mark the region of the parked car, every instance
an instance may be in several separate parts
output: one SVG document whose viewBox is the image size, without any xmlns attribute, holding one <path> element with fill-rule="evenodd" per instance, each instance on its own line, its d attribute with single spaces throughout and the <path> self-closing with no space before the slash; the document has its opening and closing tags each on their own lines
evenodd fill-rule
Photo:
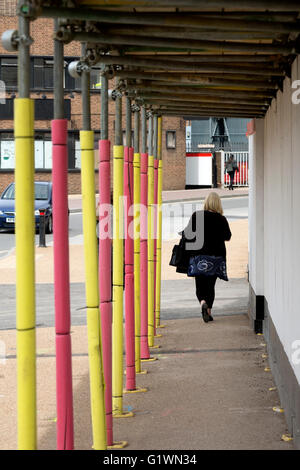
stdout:
<svg viewBox="0 0 300 470">
<path fill-rule="evenodd" d="M 34 185 L 35 189 L 34 212 L 36 228 L 38 230 L 40 216 L 39 209 L 45 209 L 46 225 L 46 233 L 52 233 L 53 229 L 52 208 L 52 182 L 35 182 Z M 15 183 L 11 183 L 3 192 L 0 198 L 0 228 L 10 229 L 14 229 L 15 223 Z"/>
</svg>

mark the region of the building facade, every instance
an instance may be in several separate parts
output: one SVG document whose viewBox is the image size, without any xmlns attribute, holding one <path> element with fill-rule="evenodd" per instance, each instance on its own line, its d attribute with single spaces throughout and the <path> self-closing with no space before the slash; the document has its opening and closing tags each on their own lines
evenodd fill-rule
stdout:
<svg viewBox="0 0 300 470">
<path fill-rule="evenodd" d="M 35 156 L 36 180 L 50 180 L 52 176 L 51 171 L 52 164 L 51 121 L 53 114 L 53 21 L 46 19 L 38 19 L 32 23 L 31 36 L 34 41 L 31 48 L 31 96 L 35 101 Z M 4 50 L 0 44 L 0 83 L 5 85 L 4 99 L 0 100 L 0 194 L 7 185 L 14 180 L 13 99 L 17 96 L 17 55 Z M 80 43 L 73 42 L 65 46 L 65 116 L 68 120 L 69 190 L 69 194 L 81 192 L 80 171 L 81 162 L 80 156 L 79 133 L 82 125 L 81 104 L 80 79 L 73 79 L 68 72 L 68 64 L 80 57 Z M 163 189 L 168 190 L 185 188 L 185 122 L 182 118 L 172 117 L 163 117 L 162 154 L 164 169 Z M 99 88 L 95 85 L 100 81 L 99 71 L 96 66 L 91 73 L 91 118 L 92 128 L 95 132 L 95 182 L 98 191 L 98 141 L 101 137 L 100 120 L 101 109 Z M 15 11 L 16 1 L 1 2 L 0 9 L 0 34 L 9 29 L 18 29 Z M 109 102 L 109 139 L 114 143 L 114 102 Z M 123 129 L 125 129 L 125 107 L 123 117 Z M 113 89 L 113 82 L 109 85 Z"/>
</svg>

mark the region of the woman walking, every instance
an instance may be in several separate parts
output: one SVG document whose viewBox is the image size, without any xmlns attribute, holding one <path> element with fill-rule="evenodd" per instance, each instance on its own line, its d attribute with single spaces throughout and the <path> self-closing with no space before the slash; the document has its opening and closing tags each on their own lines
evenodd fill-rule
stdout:
<svg viewBox="0 0 300 470">
<path fill-rule="evenodd" d="M 229 241 L 231 237 L 231 232 L 227 220 L 223 214 L 222 204 L 219 195 L 212 191 L 205 199 L 204 210 L 194 212 L 184 232 L 185 246 L 186 253 L 189 257 L 188 276 L 194 276 L 196 285 L 196 294 L 201 307 L 201 311 L 204 322 L 213 321 L 212 313 L 212 309 L 215 297 L 215 285 L 217 277 L 224 280 L 228 280 L 226 272 L 226 252 L 225 241 Z"/>
<path fill-rule="evenodd" d="M 225 165 L 227 173 L 229 174 L 230 181 L 229 190 L 233 190 L 233 184 L 235 173 L 235 172 L 238 168 L 238 167 L 233 154 L 231 154 L 228 160 Z"/>
</svg>

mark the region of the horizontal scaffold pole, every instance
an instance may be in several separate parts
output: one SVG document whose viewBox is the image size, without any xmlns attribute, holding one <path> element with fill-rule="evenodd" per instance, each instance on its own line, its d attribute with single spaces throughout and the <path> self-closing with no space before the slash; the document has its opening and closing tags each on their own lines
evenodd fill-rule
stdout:
<svg viewBox="0 0 300 470">
<path fill-rule="evenodd" d="M 109 3 L 105 0 L 83 0 L 79 3 L 83 5 L 97 5 L 97 7 L 105 6 L 105 8 L 111 7 L 113 8 L 125 6 L 133 8 L 136 7 L 151 8 L 156 7 L 167 8 L 176 8 L 187 7 L 191 8 L 196 7 L 202 10 L 209 10 L 218 9 L 222 10 L 226 8 L 231 9 L 237 9 L 237 4 L 236 0 L 210 0 L 208 3 L 207 0 L 128 0 L 110 0 Z M 297 0 L 291 0 L 283 3 L 281 0 L 242 0 L 238 2 L 238 11 L 247 11 L 266 10 L 283 12 L 284 11 L 298 11 L 299 7 L 299 4 Z"/>
<path fill-rule="evenodd" d="M 269 44 L 259 43 L 237 42 L 211 41 L 186 39 L 164 38 L 143 37 L 132 35 L 111 35 L 89 32 L 81 32 L 70 35 L 71 40 L 104 44 L 124 46 L 144 46 L 153 48 L 174 49 L 178 49 L 184 51 L 190 51 L 197 50 L 204 51 L 251 52 L 267 54 L 273 54 L 280 53 L 284 55 L 294 54 L 297 52 L 296 45 L 292 42 L 285 44 Z M 60 39 L 60 35 L 56 38 Z"/>
<path fill-rule="evenodd" d="M 121 24 L 130 25 L 148 25 L 159 26 L 188 27 L 200 29 L 219 29 L 233 31 L 269 31 L 284 34 L 291 32 L 299 32 L 299 24 L 295 22 L 262 21 L 258 21 L 256 17 L 251 17 L 244 19 L 232 19 L 225 16 L 213 17 L 207 16 L 201 12 L 185 13 L 186 12 L 174 13 L 167 13 L 158 12 L 158 13 L 114 12 L 101 10 L 78 8 L 74 9 L 60 8 L 59 10 L 54 8 L 44 8 L 41 12 L 41 16 L 48 17 L 62 17 L 74 20 L 82 20 L 97 21 L 103 23 Z M 295 10 L 299 11 L 299 3 Z M 224 7 L 228 4 L 224 1 Z"/>
<path fill-rule="evenodd" d="M 244 73 L 250 75 L 283 76 L 285 75 L 284 71 L 267 65 L 263 65 L 251 64 L 253 66 L 221 64 L 194 64 L 179 62 L 175 60 L 169 61 L 161 60 L 146 58 L 120 56 L 111 56 L 107 55 L 105 56 L 101 56 L 101 63 L 116 65 L 127 65 L 137 67 L 143 67 L 171 71 L 173 70 L 186 71 L 198 73 L 223 73 L 227 74 L 232 73 L 237 73 L 239 74 Z"/>
<path fill-rule="evenodd" d="M 121 78 L 128 79 L 154 80 L 156 81 L 168 83 L 181 83 L 200 86 L 221 87 L 228 87 L 231 89 L 259 89 L 261 88 L 265 90 L 274 89 L 278 88 L 278 86 L 275 82 L 268 80 L 255 80 L 251 77 L 242 81 L 230 79 L 204 77 L 197 74 L 182 74 L 156 73 L 121 70 L 123 71 L 115 70 L 115 75 Z"/>
<path fill-rule="evenodd" d="M 131 84 L 127 86 L 126 90 L 128 93 L 144 91 L 151 92 L 163 93 L 166 95 L 180 93 L 184 90 L 199 96 L 207 96 L 230 97 L 242 99 L 245 98 L 272 98 L 276 95 L 274 92 L 263 91 L 259 92 L 250 90 L 250 91 L 245 92 L 229 90 L 223 90 L 206 88 L 190 87 L 187 88 L 183 85 L 173 86 L 173 84 L 167 86 L 161 85 L 157 86 L 155 82 L 146 82 L 143 84 Z"/>
</svg>

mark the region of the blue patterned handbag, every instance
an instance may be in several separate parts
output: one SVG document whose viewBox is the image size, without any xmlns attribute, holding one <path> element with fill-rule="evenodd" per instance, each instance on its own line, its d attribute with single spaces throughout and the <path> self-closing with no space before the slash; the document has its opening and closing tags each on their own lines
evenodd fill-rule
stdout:
<svg viewBox="0 0 300 470">
<path fill-rule="evenodd" d="M 199 275 L 203 275 L 207 276 L 214 275 L 225 281 L 228 281 L 226 265 L 226 261 L 224 257 L 220 256 L 200 255 L 190 257 L 187 275 L 190 277 L 194 277 Z"/>
</svg>

